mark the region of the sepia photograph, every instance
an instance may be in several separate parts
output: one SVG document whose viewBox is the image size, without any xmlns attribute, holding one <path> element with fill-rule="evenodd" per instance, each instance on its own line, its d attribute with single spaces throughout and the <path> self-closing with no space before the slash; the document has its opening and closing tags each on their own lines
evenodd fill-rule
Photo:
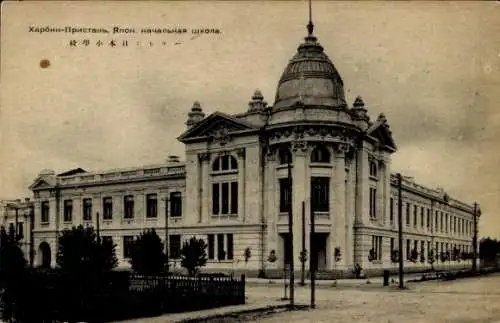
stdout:
<svg viewBox="0 0 500 323">
<path fill-rule="evenodd" d="M 265 322 L 490 322 L 500 322 L 500 122 L 500 2 L 496 1 L 3 1 L 1 5 L 0 132 L 0 322 Z"/>
</svg>

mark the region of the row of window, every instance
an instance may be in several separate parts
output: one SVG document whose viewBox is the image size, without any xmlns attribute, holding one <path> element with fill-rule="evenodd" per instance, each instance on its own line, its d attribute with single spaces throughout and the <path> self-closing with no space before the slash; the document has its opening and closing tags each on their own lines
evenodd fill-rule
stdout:
<svg viewBox="0 0 500 323">
<path fill-rule="evenodd" d="M 171 192 L 165 208 L 166 215 L 170 214 L 170 217 L 182 217 L 182 196 L 180 192 Z M 158 218 L 158 195 L 154 193 L 146 195 L 146 218 Z M 132 195 L 127 195 L 123 197 L 123 219 L 133 219 L 135 216 L 135 197 Z M 113 197 L 104 197 L 102 200 L 102 216 L 103 220 L 113 220 Z M 82 213 L 83 221 L 92 221 L 93 213 L 93 198 L 84 198 L 82 201 Z M 63 201 L 63 222 L 73 222 L 73 200 L 69 199 Z M 43 201 L 41 204 L 41 223 L 49 223 L 50 206 L 48 201 Z"/>
<path fill-rule="evenodd" d="M 330 177 L 312 177 L 311 180 L 310 194 L 311 198 L 311 206 L 313 212 L 329 212 L 330 204 Z M 292 198 L 292 181 L 287 178 L 279 179 L 280 191 L 280 204 L 279 209 L 281 213 L 289 212 L 292 206 L 291 204 Z"/>
<path fill-rule="evenodd" d="M 444 213 L 441 211 L 436 210 L 434 220 L 435 223 L 434 228 L 434 232 L 449 233 L 447 232 L 463 235 L 473 235 L 473 222 L 468 220 Z M 413 205 L 413 222 L 411 215 L 411 209 L 412 205 L 410 203 L 406 203 L 405 215 L 406 225 L 411 227 L 412 223 L 414 228 L 426 228 L 430 231 L 431 230 L 432 218 L 431 209 L 421 206 Z M 395 202 L 392 197 L 390 200 L 390 223 L 393 224 L 395 215 Z M 418 214 L 420 209 L 420 217 Z"/>
<path fill-rule="evenodd" d="M 418 240 L 414 240 L 406 239 L 406 253 L 402 256 L 406 256 L 405 260 L 411 260 L 412 256 L 412 251 L 416 250 L 419 255 L 424 255 L 424 258 L 428 256 L 429 252 L 432 248 L 431 241 Z M 472 252 L 472 246 L 465 244 L 454 244 L 442 242 L 435 242 L 435 248 L 433 251 L 435 257 L 445 252 L 452 252 L 452 250 L 457 249 L 461 252 L 465 253 Z M 383 237 L 381 236 L 372 236 L 372 245 L 371 254 L 372 260 L 382 260 L 383 252 L 382 254 L 383 247 L 382 249 Z M 390 238 L 390 251 L 398 250 L 398 246 L 395 238 Z"/>
<path fill-rule="evenodd" d="M 234 245 L 233 234 L 229 233 L 230 234 L 207 234 L 207 256 L 209 260 L 217 260 L 221 261 L 228 260 L 233 260 L 234 254 Z M 181 255 L 182 244 L 181 239 L 181 235 L 169 235 L 169 259 L 179 259 Z M 131 258 L 135 237 L 133 236 L 123 236 L 123 258 Z M 105 238 L 112 238 L 110 237 L 102 237 Z"/>
</svg>

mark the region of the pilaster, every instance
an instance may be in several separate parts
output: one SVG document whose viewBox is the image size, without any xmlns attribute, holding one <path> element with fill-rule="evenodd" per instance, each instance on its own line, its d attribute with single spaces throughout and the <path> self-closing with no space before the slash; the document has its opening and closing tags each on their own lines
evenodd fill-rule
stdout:
<svg viewBox="0 0 500 323">
<path fill-rule="evenodd" d="M 245 198 L 246 194 L 246 152 L 245 148 L 241 148 L 236 151 L 238 164 L 238 217 L 244 224 L 246 221 L 246 215 L 245 210 L 246 202 Z"/>
<path fill-rule="evenodd" d="M 199 177 L 197 181 L 196 181 L 198 188 L 197 190 L 200 197 L 200 201 L 201 205 L 199 208 L 201 212 L 198 212 L 198 216 L 197 223 L 204 223 L 209 222 L 210 217 L 211 203 L 209 193 L 209 186 L 211 182 L 209 173 L 210 171 L 211 157 L 210 153 L 198 153 L 198 159 L 199 163 L 197 171 Z"/>
<path fill-rule="evenodd" d="M 302 202 L 308 199 L 308 190 L 306 185 L 309 181 L 306 178 L 308 165 L 307 155 L 307 144 L 301 141 L 293 142 L 292 148 L 293 152 L 292 186 L 292 198 L 293 234 L 293 247 L 294 245 L 293 256 L 294 264 L 299 264 L 300 264 L 299 258 L 302 247 Z M 306 229 L 306 240 L 308 240 L 308 235 Z M 300 267 L 295 265 L 295 269 Z"/>
<path fill-rule="evenodd" d="M 355 183 L 355 170 L 353 171 L 349 164 L 346 162 L 347 170 L 345 176 L 345 199 L 346 203 L 345 214 L 345 224 L 344 228 L 345 240 L 345 250 L 341 250 L 341 256 L 344 262 L 344 267 L 353 267 L 353 262 L 354 238 L 353 236 L 354 232 L 353 230 L 354 222 L 355 213 L 354 215 L 355 205 L 354 193 Z"/>
<path fill-rule="evenodd" d="M 334 264 L 337 269 L 344 267 L 345 262 L 343 256 L 340 261 L 335 264 L 334 253 L 335 248 L 339 248 L 342 254 L 344 254 L 346 249 L 346 241 L 345 237 L 346 223 L 346 192 L 345 181 L 346 177 L 345 166 L 345 153 L 349 146 L 340 143 L 335 150 L 335 164 L 333 178 L 334 196 L 333 213 L 332 211 L 333 224 L 332 228 L 333 238 L 330 243 L 327 258 L 329 268 L 333 268 Z"/>
</svg>

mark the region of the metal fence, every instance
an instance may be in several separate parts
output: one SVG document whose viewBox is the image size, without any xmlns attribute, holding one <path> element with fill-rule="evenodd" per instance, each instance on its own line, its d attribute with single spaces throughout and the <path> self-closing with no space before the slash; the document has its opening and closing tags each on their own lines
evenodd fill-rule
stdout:
<svg viewBox="0 0 500 323">
<path fill-rule="evenodd" d="M 243 274 L 239 280 L 232 277 L 189 277 L 177 275 L 163 276 L 148 276 L 119 272 L 108 273 L 103 275 L 70 275 L 54 272 L 38 272 L 34 271 L 26 274 L 22 278 L 7 286 L 5 316 L 14 317 L 20 322 L 41 322 L 68 321 L 103 322 L 142 317 L 148 317 L 168 313 L 198 310 L 223 306 L 241 304 L 245 304 L 245 278 Z"/>
</svg>

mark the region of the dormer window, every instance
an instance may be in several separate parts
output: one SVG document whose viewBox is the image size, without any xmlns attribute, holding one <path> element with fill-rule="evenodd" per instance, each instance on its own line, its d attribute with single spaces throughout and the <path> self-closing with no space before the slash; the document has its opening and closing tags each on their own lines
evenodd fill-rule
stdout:
<svg viewBox="0 0 500 323">
<path fill-rule="evenodd" d="M 330 154 L 327 148 L 323 146 L 318 146 L 312 151 L 311 158 L 311 162 L 314 163 L 329 163 L 330 161 Z"/>
<path fill-rule="evenodd" d="M 369 162 L 370 168 L 370 177 L 375 177 L 376 179 L 377 175 L 377 171 L 378 171 L 376 162 L 372 160 Z"/>
<path fill-rule="evenodd" d="M 238 164 L 236 158 L 231 155 L 225 155 L 220 157 L 216 158 L 212 166 L 212 170 L 214 171 L 218 171 L 237 170 L 238 168 Z"/>
<path fill-rule="evenodd" d="M 279 156 L 279 160 L 281 166 L 282 165 L 292 163 L 292 155 L 288 148 L 283 148 L 278 151 Z"/>
</svg>

